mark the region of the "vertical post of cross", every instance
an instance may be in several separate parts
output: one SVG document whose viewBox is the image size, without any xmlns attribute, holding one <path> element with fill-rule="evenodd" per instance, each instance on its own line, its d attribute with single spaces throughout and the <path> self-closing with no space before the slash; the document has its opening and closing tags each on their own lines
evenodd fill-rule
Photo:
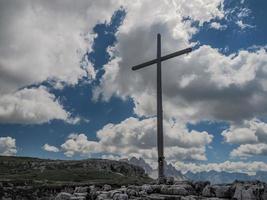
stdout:
<svg viewBox="0 0 267 200">
<path fill-rule="evenodd" d="M 161 62 L 181 55 L 186 54 L 192 51 L 192 48 L 188 48 L 163 56 L 161 56 L 161 36 L 159 33 L 157 36 L 157 58 L 154 59 L 132 67 L 132 70 L 138 70 L 154 64 L 157 64 L 157 135 L 158 165 L 158 180 L 161 184 L 164 180 L 164 147 L 163 128 L 163 120 L 162 99 L 162 85 Z"/>
<path fill-rule="evenodd" d="M 163 138 L 163 119 L 162 114 L 163 116 L 162 103 L 162 86 L 161 63 L 161 35 L 159 34 L 157 34 L 157 138 L 158 158 L 158 179 L 160 183 L 164 177 L 164 149 L 163 147 L 164 143 Z"/>
</svg>

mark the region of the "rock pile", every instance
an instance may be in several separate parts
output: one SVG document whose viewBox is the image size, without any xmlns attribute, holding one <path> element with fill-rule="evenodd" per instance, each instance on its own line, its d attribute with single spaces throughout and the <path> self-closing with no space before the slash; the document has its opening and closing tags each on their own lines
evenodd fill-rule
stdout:
<svg viewBox="0 0 267 200">
<path fill-rule="evenodd" d="M 58 188 L 42 189 L 39 188 L 38 191 L 32 187 L 28 186 L 19 188 L 18 186 L 6 185 L 0 185 L 0 199 L 10 200 L 15 199 L 42 199 L 47 200 L 51 199 L 60 200 L 225 200 L 229 199 L 238 200 L 267 200 L 267 184 L 259 181 L 249 182 L 243 182 L 237 181 L 231 184 L 212 185 L 208 182 L 173 181 L 172 179 L 168 179 L 165 184 L 160 184 L 154 183 L 142 185 L 141 186 L 137 185 L 122 186 L 119 188 L 114 188 L 109 185 L 98 185 L 74 186 Z"/>
<path fill-rule="evenodd" d="M 212 185 L 208 182 L 197 182 L 182 181 L 178 182 L 174 182 L 173 184 L 148 184 L 140 186 L 130 185 L 127 187 L 123 186 L 118 189 L 113 189 L 108 184 L 98 188 L 93 186 L 87 187 L 84 188 L 84 193 L 77 195 L 77 189 L 75 189 L 74 193 L 68 196 L 64 193 L 59 193 L 56 198 L 57 200 L 74 199 L 84 200 L 88 199 L 95 200 L 161 200 L 208 200 L 224 200 L 228 199 L 241 200 L 267 200 L 267 184 L 260 182 L 239 182 L 237 181 L 232 184 L 224 185 Z"/>
</svg>

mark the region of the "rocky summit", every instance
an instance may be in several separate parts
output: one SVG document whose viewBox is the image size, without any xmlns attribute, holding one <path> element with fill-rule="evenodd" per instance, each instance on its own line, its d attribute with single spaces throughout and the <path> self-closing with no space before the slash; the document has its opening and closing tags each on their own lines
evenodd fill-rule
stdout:
<svg viewBox="0 0 267 200">
<path fill-rule="evenodd" d="M 33 158 L 13 157 L 0 157 L 0 200 L 97 200 L 186 200 L 224 200 L 228 199 L 239 200 L 267 200 L 267 183 L 259 181 L 237 181 L 227 184 L 213 184 L 208 181 L 196 181 L 178 180 L 173 176 L 166 177 L 161 184 L 147 176 L 144 169 L 138 166 L 123 162 L 100 159 L 92 159 L 75 161 L 57 160 L 50 160 Z"/>
<path fill-rule="evenodd" d="M 199 182 L 179 181 L 173 182 L 172 178 L 164 184 L 159 184 L 155 183 L 139 185 L 132 185 L 117 187 L 113 187 L 107 184 L 101 185 L 65 186 L 59 187 L 51 187 L 35 188 L 31 186 L 17 186 L 10 184 L 2 184 L 0 192 L 1 196 L 1 199 L 6 200 L 16 199 L 17 200 L 36 199 L 43 200 L 109 200 L 225 200 L 229 199 L 240 200 L 267 200 L 267 184 L 262 182 L 239 182 L 237 181 L 231 184 L 219 185 L 212 185 L 208 182 Z"/>
</svg>

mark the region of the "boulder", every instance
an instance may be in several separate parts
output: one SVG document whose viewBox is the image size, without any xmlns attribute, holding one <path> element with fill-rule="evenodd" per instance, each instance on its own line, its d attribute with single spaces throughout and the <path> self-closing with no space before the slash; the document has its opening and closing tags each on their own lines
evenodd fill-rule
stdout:
<svg viewBox="0 0 267 200">
<path fill-rule="evenodd" d="M 202 196 L 205 197 L 214 197 L 215 195 L 213 188 L 209 185 L 206 185 L 202 192 Z"/>
<path fill-rule="evenodd" d="M 87 193 L 88 192 L 90 188 L 88 187 L 75 187 L 74 192 L 75 193 Z"/>
<path fill-rule="evenodd" d="M 156 185 L 158 184 L 154 185 L 151 185 L 151 187 L 153 191 L 153 193 L 160 193 L 162 185 Z"/>
<path fill-rule="evenodd" d="M 70 200 L 72 196 L 70 193 L 62 192 L 60 193 L 56 196 L 55 200 Z"/>
<path fill-rule="evenodd" d="M 103 186 L 103 190 L 106 191 L 110 191 L 112 188 L 110 185 L 106 184 Z"/>
<path fill-rule="evenodd" d="M 139 192 L 133 189 L 127 189 L 126 192 L 129 197 L 135 197 L 139 196 Z"/>
<path fill-rule="evenodd" d="M 214 192 L 215 192 L 215 196 L 219 198 L 231 198 L 230 187 L 231 186 L 213 186 Z"/>
<path fill-rule="evenodd" d="M 142 185 L 141 190 L 147 193 L 147 194 L 151 194 L 153 191 L 153 190 L 151 186 L 151 185 L 144 184 L 146 185 Z"/>
<path fill-rule="evenodd" d="M 109 197 L 113 198 L 116 194 L 120 194 L 123 192 L 120 190 L 113 190 L 109 191 Z"/>
<path fill-rule="evenodd" d="M 262 194 L 261 199 L 265 200 L 266 198 L 267 200 L 267 185 L 265 183 L 264 188 L 264 190 Z"/>
<path fill-rule="evenodd" d="M 166 184 L 169 185 L 173 185 L 174 183 L 174 177 L 166 177 L 165 180 Z"/>
<path fill-rule="evenodd" d="M 233 199 L 238 200 L 245 200 L 243 199 L 250 200 L 257 200 L 257 199 L 254 193 L 253 194 L 253 189 L 250 187 L 246 189 L 243 185 L 237 185 L 236 188 L 233 198 Z"/>
<path fill-rule="evenodd" d="M 161 187 L 161 189 L 160 193 L 170 195 L 182 195 L 184 196 L 189 194 L 188 192 L 183 186 L 179 185 L 175 185 L 167 186 L 169 185 L 165 185 Z"/>
<path fill-rule="evenodd" d="M 196 194 L 201 194 L 203 190 L 206 186 L 206 185 L 210 185 L 210 182 L 208 181 L 198 181 L 194 183 L 194 187 L 196 192 L 198 193 Z"/>
<path fill-rule="evenodd" d="M 181 200 L 198 200 L 199 198 L 195 196 L 188 196 L 184 197 L 181 197 Z"/>
<path fill-rule="evenodd" d="M 108 193 L 102 193 L 98 195 L 96 199 L 97 200 L 105 200 L 109 199 Z"/>
<path fill-rule="evenodd" d="M 117 193 L 113 196 L 113 200 L 128 200 L 128 195 L 127 194 L 123 194 Z"/>
</svg>

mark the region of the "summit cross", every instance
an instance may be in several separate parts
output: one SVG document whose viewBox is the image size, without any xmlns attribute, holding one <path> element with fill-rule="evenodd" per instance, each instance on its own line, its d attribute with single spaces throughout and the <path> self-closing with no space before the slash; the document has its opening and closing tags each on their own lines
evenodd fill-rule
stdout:
<svg viewBox="0 0 267 200">
<path fill-rule="evenodd" d="M 163 120 L 162 99 L 162 93 L 161 66 L 161 62 L 181 55 L 188 53 L 192 51 L 192 48 L 188 48 L 163 56 L 161 56 L 161 35 L 157 33 L 157 58 L 141 64 L 132 67 L 132 70 L 136 70 L 155 64 L 157 64 L 157 138 L 158 158 L 158 180 L 160 181 L 164 179 L 164 149 L 163 126 Z"/>
</svg>

